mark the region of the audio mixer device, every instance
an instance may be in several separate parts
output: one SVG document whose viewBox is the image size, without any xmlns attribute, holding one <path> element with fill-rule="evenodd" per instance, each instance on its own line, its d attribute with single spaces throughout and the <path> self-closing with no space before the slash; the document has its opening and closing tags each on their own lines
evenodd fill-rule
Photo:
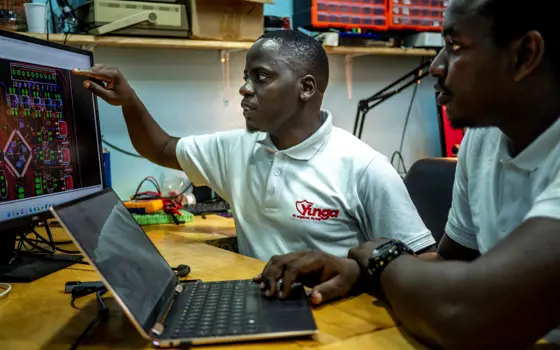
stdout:
<svg viewBox="0 0 560 350">
<path fill-rule="evenodd" d="M 76 186 L 81 188 L 80 177 L 75 177 L 77 162 L 77 142 L 72 117 L 70 86 L 70 71 L 0 59 L 0 67 L 9 68 L 0 72 L 0 110 L 4 115 L 0 122 L 0 200 L 13 200 L 71 190 Z"/>
<path fill-rule="evenodd" d="M 81 256 L 61 254 L 57 252 L 72 252 L 61 248 L 51 235 L 45 220 L 51 217 L 49 208 L 102 190 L 104 183 L 101 139 L 96 98 L 83 84 L 85 78 L 71 74 L 74 68 L 86 69 L 93 65 L 93 56 L 91 52 L 0 30 L 0 282 L 27 282 L 48 274 L 80 260 Z M 48 238 L 42 237 L 34 227 L 40 223 L 44 225 Z M 38 242 L 46 243 L 42 247 Z"/>
</svg>

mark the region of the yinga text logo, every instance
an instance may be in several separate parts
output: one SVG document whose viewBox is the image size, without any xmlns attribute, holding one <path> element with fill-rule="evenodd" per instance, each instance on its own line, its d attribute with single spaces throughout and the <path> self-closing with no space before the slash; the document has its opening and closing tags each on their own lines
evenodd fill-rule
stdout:
<svg viewBox="0 0 560 350">
<path fill-rule="evenodd" d="M 320 221 L 327 220 L 333 218 L 337 218 L 340 210 L 329 209 L 314 207 L 313 203 L 306 200 L 302 200 L 300 201 L 296 201 L 295 205 L 296 207 L 297 213 L 293 214 L 293 218 L 305 220 Z"/>
</svg>

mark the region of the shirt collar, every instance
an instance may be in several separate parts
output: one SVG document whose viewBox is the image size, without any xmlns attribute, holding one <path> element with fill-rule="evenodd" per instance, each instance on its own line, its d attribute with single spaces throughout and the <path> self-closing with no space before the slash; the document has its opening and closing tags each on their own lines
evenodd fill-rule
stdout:
<svg viewBox="0 0 560 350">
<path fill-rule="evenodd" d="M 520 169 L 527 171 L 533 171 L 537 169 L 539 165 L 543 163 L 551 152 L 557 145 L 560 139 L 560 118 L 555 122 L 549 128 L 536 139 L 531 144 L 515 157 L 511 157 L 509 149 L 509 139 L 502 133 L 500 145 L 500 152 L 502 155 L 502 163 L 510 163 Z"/>
<path fill-rule="evenodd" d="M 319 150 L 328 139 L 332 129 L 332 116 L 330 112 L 325 110 L 321 110 L 321 117 L 324 121 L 320 128 L 312 135 L 302 142 L 290 148 L 283 150 L 278 150 L 272 141 L 268 133 L 260 133 L 257 137 L 257 143 L 261 144 L 268 151 L 272 153 L 281 153 L 296 160 L 310 160 Z"/>
</svg>

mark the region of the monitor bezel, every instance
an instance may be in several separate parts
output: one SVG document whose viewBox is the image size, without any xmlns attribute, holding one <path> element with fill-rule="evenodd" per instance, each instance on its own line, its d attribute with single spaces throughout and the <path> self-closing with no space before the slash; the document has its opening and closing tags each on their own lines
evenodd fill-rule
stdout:
<svg viewBox="0 0 560 350">
<path fill-rule="evenodd" d="M 8 31 L 0 29 L 0 37 L 3 37 L 23 41 L 29 43 L 57 49 L 88 56 L 90 61 L 90 66 L 94 66 L 94 57 L 93 52 L 80 48 L 68 46 L 18 33 Z M 9 219 L 1 222 L 2 230 L 18 227 L 33 225 L 44 221 L 53 217 L 53 216 L 50 210 L 46 209 L 44 212 L 31 214 L 18 217 L 14 219 Z M 101 175 L 101 184 L 102 188 L 106 188 L 105 167 L 103 159 L 103 151 L 100 120 L 99 116 L 98 101 L 97 97 L 93 94 L 93 105 L 95 122 L 97 126 L 98 154 L 100 165 Z"/>
</svg>

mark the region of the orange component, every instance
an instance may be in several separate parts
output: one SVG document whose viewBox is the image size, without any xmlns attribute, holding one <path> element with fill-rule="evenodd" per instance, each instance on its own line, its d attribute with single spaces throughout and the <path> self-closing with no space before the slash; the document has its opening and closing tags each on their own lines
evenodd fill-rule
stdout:
<svg viewBox="0 0 560 350">
<path fill-rule="evenodd" d="M 163 201 L 160 199 L 156 199 L 152 200 L 137 200 L 127 201 L 123 204 L 131 211 L 139 213 L 154 213 L 163 210 Z"/>
</svg>

